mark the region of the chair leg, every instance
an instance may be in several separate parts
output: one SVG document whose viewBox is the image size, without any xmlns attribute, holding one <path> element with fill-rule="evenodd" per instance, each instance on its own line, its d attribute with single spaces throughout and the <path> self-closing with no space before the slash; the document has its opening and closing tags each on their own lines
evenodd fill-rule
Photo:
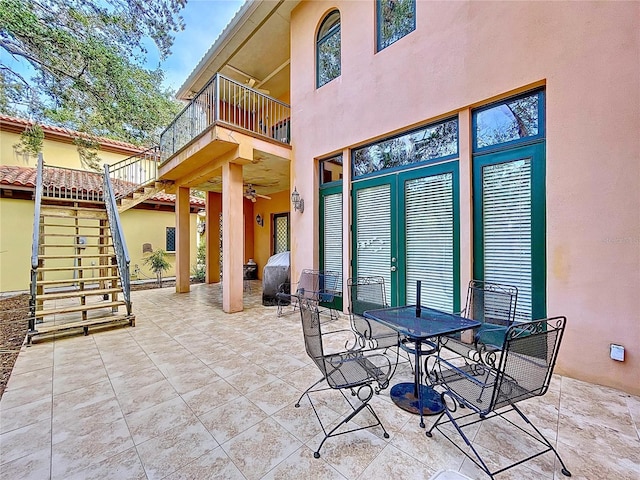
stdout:
<svg viewBox="0 0 640 480">
<path fill-rule="evenodd" d="M 294 405 L 297 409 L 300 405 L 300 403 L 303 397 L 312 391 L 313 388 L 324 381 L 325 379 L 326 378 L 322 377 L 305 390 Z"/>
<path fill-rule="evenodd" d="M 351 407 L 353 411 L 332 429 L 327 433 L 325 430 L 316 411 L 316 415 L 325 434 L 325 436 L 314 453 L 314 458 L 320 458 L 320 451 L 326 440 L 331 437 L 356 431 L 374 427 L 379 425 L 382 429 L 384 438 L 389 438 L 389 435 L 378 416 L 369 404 L 369 402 L 373 396 L 374 390 L 370 385 L 362 385 L 358 390 L 357 397 L 361 403 L 355 408 L 341 389 L 340 392 Z M 362 427 L 355 428 L 344 432 L 335 433 L 338 429 L 350 421 L 365 408 L 372 414 L 376 421 L 376 423 Z M 360 394 L 363 388 L 367 388 L 367 393 L 364 399 L 362 398 Z"/>
<path fill-rule="evenodd" d="M 471 416 L 475 415 L 476 411 L 457 418 L 453 417 L 452 412 L 456 411 L 458 403 L 454 397 L 446 392 L 442 394 L 445 409 L 428 431 L 425 432 L 427 437 L 431 438 L 433 430 L 436 429 L 442 434 L 491 478 L 498 474 L 503 472 L 508 469 L 521 464 L 545 453 L 552 451 L 560 463 L 562 474 L 571 478 L 571 473 L 567 468 L 557 451 L 544 435 L 540 431 L 524 414 L 516 405 L 511 404 L 510 409 L 516 411 L 525 423 L 526 423 L 536 432 L 537 437 L 528 432 L 505 417 L 503 414 L 511 410 L 503 412 L 493 412 L 487 415 L 480 414 L 480 418 L 474 421 L 461 424 L 462 420 Z M 480 455 L 462 429 L 462 428 L 494 417 L 499 417 L 506 421 L 546 447 L 546 449 L 540 451 L 500 469 L 491 472 L 488 467 Z M 451 423 L 469 448 L 473 453 L 475 459 L 456 444 L 447 434 L 448 433 L 438 427 L 446 423 Z M 444 400 L 445 395 L 449 395 L 452 399 L 453 410 Z M 445 414 L 447 416 L 447 420 L 440 422 Z"/>
<path fill-rule="evenodd" d="M 561 471 L 564 476 L 571 477 L 571 473 L 567 468 L 559 454 L 555 448 L 536 426 L 532 423 L 516 405 L 512 405 L 513 408 L 528 425 L 533 428 L 540 438 L 543 443 L 553 452 L 560 463 L 562 467 Z"/>
</svg>

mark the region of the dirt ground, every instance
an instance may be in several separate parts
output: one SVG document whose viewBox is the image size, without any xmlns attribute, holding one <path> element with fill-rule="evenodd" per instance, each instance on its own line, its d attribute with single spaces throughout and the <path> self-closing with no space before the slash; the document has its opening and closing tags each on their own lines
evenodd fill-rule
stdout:
<svg viewBox="0 0 640 480">
<path fill-rule="evenodd" d="M 12 371 L 15 362 L 26 335 L 28 327 L 28 319 L 29 295 L 24 294 L 16 296 L 0 299 L 0 398 L 1 398 Z"/>
<path fill-rule="evenodd" d="M 21 347 L 24 343 L 28 327 L 28 321 L 29 295 L 25 294 L 0 299 L 0 398 L 2 397 Z M 151 283 L 137 284 L 131 286 L 131 290 L 141 290 L 157 288 L 157 283 Z M 175 286 L 175 280 L 162 281 L 162 287 L 166 287 Z"/>
</svg>

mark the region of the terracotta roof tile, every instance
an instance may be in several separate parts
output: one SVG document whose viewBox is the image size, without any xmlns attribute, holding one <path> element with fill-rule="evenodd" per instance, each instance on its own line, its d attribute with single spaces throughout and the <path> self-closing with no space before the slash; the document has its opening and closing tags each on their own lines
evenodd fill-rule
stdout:
<svg viewBox="0 0 640 480">
<path fill-rule="evenodd" d="M 85 171 L 50 167 L 46 167 L 42 183 L 63 189 L 91 193 L 102 193 L 102 174 Z M 0 185 L 34 188 L 36 183 L 36 168 L 30 167 L 0 165 Z M 149 200 L 166 203 L 175 203 L 175 195 L 163 192 L 159 192 Z M 113 186 L 116 193 L 126 188 L 129 184 L 120 180 L 113 180 Z M 192 206 L 204 207 L 205 203 L 203 199 L 191 196 L 190 202 Z"/>
<path fill-rule="evenodd" d="M 98 140 L 101 146 L 111 146 L 136 151 L 143 151 L 144 148 L 125 142 L 103 137 L 98 137 Z M 49 133 L 61 135 L 67 137 L 74 137 L 82 134 L 76 131 L 62 127 L 47 125 L 42 125 L 42 128 L 45 134 Z M 26 127 L 33 124 L 34 122 L 26 119 L 0 114 L 0 127 L 2 124 L 9 125 L 18 125 Z"/>
</svg>

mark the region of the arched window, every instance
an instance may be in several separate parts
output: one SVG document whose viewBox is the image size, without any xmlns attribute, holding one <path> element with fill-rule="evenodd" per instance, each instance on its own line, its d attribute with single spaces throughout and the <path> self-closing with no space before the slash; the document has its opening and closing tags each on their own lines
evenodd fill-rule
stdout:
<svg viewBox="0 0 640 480">
<path fill-rule="evenodd" d="M 316 65 L 317 71 L 316 79 L 318 88 L 341 75 L 341 45 L 340 22 L 340 11 L 334 10 L 327 15 L 323 21 L 318 32 L 316 48 Z"/>
</svg>

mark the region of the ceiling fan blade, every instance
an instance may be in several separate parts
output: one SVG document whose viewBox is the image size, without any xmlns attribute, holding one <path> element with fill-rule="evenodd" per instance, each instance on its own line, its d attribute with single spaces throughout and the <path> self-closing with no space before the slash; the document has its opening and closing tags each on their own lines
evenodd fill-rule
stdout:
<svg viewBox="0 0 640 480">
<path fill-rule="evenodd" d="M 264 199 L 271 200 L 271 197 L 264 195 L 260 194 L 256 194 L 256 196 Z"/>
</svg>

